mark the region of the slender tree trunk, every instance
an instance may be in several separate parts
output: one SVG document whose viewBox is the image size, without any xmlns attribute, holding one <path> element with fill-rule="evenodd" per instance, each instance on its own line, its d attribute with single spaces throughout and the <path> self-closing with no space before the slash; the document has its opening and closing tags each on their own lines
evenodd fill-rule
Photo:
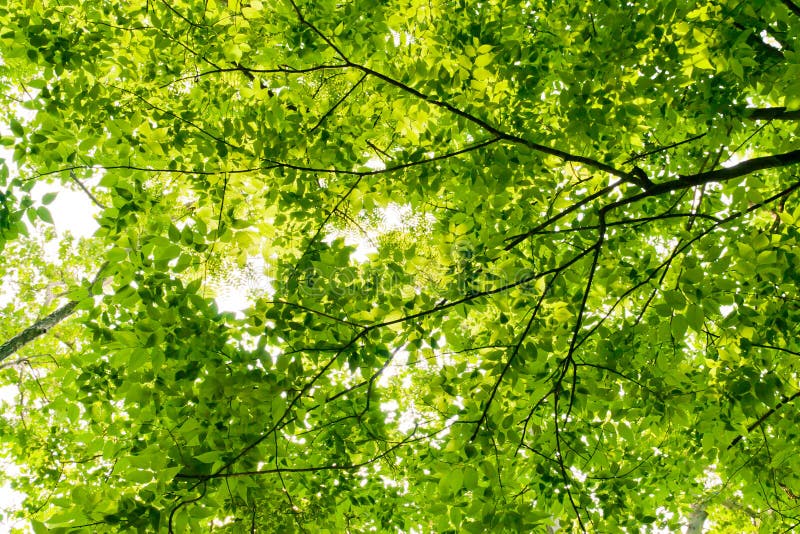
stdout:
<svg viewBox="0 0 800 534">
<path fill-rule="evenodd" d="M 47 332 L 73 313 L 78 304 L 78 300 L 73 300 L 65 304 L 34 324 L 26 328 L 18 334 L 0 345 L 0 363 L 26 345 Z M 91 285 L 93 285 L 98 282 L 108 263 L 106 262 L 99 269 Z"/>
<path fill-rule="evenodd" d="M 688 519 L 686 534 L 700 534 L 703 532 L 703 528 L 708 515 L 705 508 L 705 504 L 695 504 L 691 513 Z"/>
<path fill-rule="evenodd" d="M 0 347 L 0 362 L 1 362 L 16 352 L 25 345 L 44 334 L 74 312 L 74 310 L 78 303 L 77 301 L 70 301 L 44 318 L 38 321 L 4 343 Z"/>
</svg>

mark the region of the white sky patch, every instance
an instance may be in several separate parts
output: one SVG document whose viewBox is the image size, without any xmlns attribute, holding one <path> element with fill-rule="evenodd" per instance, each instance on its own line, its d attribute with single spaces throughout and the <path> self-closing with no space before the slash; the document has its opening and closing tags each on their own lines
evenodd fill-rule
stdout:
<svg viewBox="0 0 800 534">
<path fill-rule="evenodd" d="M 391 231 L 400 229 L 404 227 L 404 221 L 411 215 L 412 210 L 410 205 L 389 204 L 383 211 L 383 216 L 382 231 Z"/>
<path fill-rule="evenodd" d="M 371 169 L 376 170 L 382 170 L 386 168 L 385 164 L 380 158 L 376 157 L 372 157 L 372 158 L 368 160 L 365 164 L 365 166 Z"/>
<path fill-rule="evenodd" d="M 395 47 L 399 47 L 402 45 L 410 45 L 416 41 L 415 37 L 410 33 L 406 31 L 403 31 L 402 34 L 398 31 L 390 29 L 390 36 L 392 37 L 387 36 L 386 38 L 387 42 L 391 37 L 391 39 Z"/>
<path fill-rule="evenodd" d="M 0 387 L 0 406 L 4 403 L 13 404 L 18 394 L 18 389 L 16 385 L 7 385 Z"/>
<path fill-rule="evenodd" d="M 587 477 L 588 476 L 577 468 L 573 466 L 570 470 L 572 474 L 578 482 L 584 482 Z"/>
<path fill-rule="evenodd" d="M 781 43 L 768 33 L 766 29 L 763 29 L 759 35 L 764 43 L 778 50 L 782 50 L 782 46 Z"/>
<path fill-rule="evenodd" d="M 719 486 L 723 484 L 723 480 L 719 475 L 716 470 L 716 465 L 712 465 L 704 472 L 705 476 L 703 483 L 706 490 Z"/>
<path fill-rule="evenodd" d="M 369 261 L 371 255 L 376 254 L 378 251 L 377 247 L 367 241 L 362 241 L 354 243 L 346 240 L 347 245 L 356 245 L 356 250 L 351 255 L 351 259 L 359 263 L 363 263 Z"/>
<path fill-rule="evenodd" d="M 68 231 L 77 238 L 91 237 L 99 227 L 95 217 L 101 209 L 82 191 L 76 191 L 57 183 L 46 183 L 42 182 L 35 185 L 31 194 L 37 205 L 41 203 L 42 196 L 47 193 L 53 192 L 57 193 L 55 200 L 50 204 L 46 206 L 51 213 L 57 234 L 60 238 Z M 91 190 L 88 180 L 83 180 L 84 185 Z"/>
<path fill-rule="evenodd" d="M 238 288 L 235 288 L 231 291 L 227 291 L 214 299 L 219 310 L 223 312 L 231 312 L 235 313 L 237 317 L 241 318 L 245 317 L 242 311 L 253 305 L 252 302 L 245 293 Z"/>
<path fill-rule="evenodd" d="M 413 430 L 417 426 L 422 414 L 416 408 L 413 401 L 406 410 L 400 413 L 397 424 L 397 427 L 399 431 L 406 434 Z"/>
</svg>

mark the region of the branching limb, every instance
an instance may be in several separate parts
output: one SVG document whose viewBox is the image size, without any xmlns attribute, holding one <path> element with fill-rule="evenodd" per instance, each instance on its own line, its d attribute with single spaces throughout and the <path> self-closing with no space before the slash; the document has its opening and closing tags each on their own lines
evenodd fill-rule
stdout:
<svg viewBox="0 0 800 534">
<path fill-rule="evenodd" d="M 321 311 L 310 308 L 296 303 L 280 300 L 263 301 L 264 304 L 279 305 L 300 309 L 342 324 L 359 328 L 363 328 L 366 326 L 349 321 L 345 319 L 341 319 Z"/>
<path fill-rule="evenodd" d="M 519 449 L 524 447 L 529 448 L 525 443 L 525 435 L 528 429 L 528 427 L 533 416 L 539 407 L 545 403 L 546 399 L 555 394 L 556 389 L 555 385 L 534 404 L 523 422 L 523 429 L 522 429 L 520 442 L 515 452 L 515 458 L 519 452 Z"/>
<path fill-rule="evenodd" d="M 760 426 L 771 416 L 779 410 L 799 397 L 800 397 L 800 390 L 789 397 L 785 397 L 775 406 L 766 412 L 753 423 L 747 427 L 747 433 L 751 432 Z M 729 450 L 737 445 L 745 437 L 742 433 L 733 439 L 728 447 Z"/>
<path fill-rule="evenodd" d="M 275 468 L 247 471 L 225 473 L 218 471 L 209 475 L 177 474 L 175 478 L 184 479 L 206 480 L 218 478 L 228 478 L 254 476 L 285 473 L 302 473 L 328 471 L 353 471 L 372 464 L 382 459 L 407 444 L 413 441 L 418 429 L 416 426 L 413 431 L 401 441 L 396 443 L 381 453 L 369 459 L 359 463 L 342 465 L 330 464 L 318 466 Z"/>
<path fill-rule="evenodd" d="M 322 64 L 309 67 L 294 67 L 287 65 L 283 65 L 272 68 L 256 68 L 237 65 L 233 67 L 221 67 L 215 66 L 215 68 L 174 79 L 160 86 L 161 89 L 187 80 L 194 80 L 211 75 L 235 72 L 239 72 L 251 80 L 254 78 L 254 74 L 275 74 L 298 75 L 327 70 L 339 70 L 349 68 L 348 64 Z"/>
<path fill-rule="evenodd" d="M 586 285 L 582 296 L 580 305 L 573 330 L 568 351 L 563 363 L 563 369 L 557 384 L 561 384 L 569 368 L 572 370 L 572 379 L 569 403 L 566 413 L 565 421 L 568 421 L 574 404 L 577 380 L 577 368 L 574 356 L 578 345 L 578 338 L 583 324 L 583 320 L 586 310 L 586 305 L 593 286 L 594 279 L 605 239 L 606 225 L 605 221 L 606 215 L 605 211 L 601 210 L 599 216 L 600 225 L 599 223 L 597 242 L 588 250 L 593 250 L 593 254 Z"/>
<path fill-rule="evenodd" d="M 202 480 L 197 484 L 203 486 L 202 490 L 198 496 L 192 499 L 185 500 L 181 499 L 171 510 L 168 519 L 168 534 L 174 534 L 174 526 L 173 528 L 175 514 L 183 507 L 201 500 L 206 495 L 207 489 L 207 484 L 206 480 Z M 197 486 L 196 484 L 192 489 Z"/>
<path fill-rule="evenodd" d="M 192 127 L 207 137 L 213 140 L 236 150 L 243 150 L 242 148 L 209 131 L 191 120 L 186 119 L 169 110 L 157 106 L 139 94 L 126 88 L 111 85 L 109 86 L 128 94 L 139 100 L 152 109 L 158 111 Z"/>
<path fill-rule="evenodd" d="M 306 19 L 294 0 L 288 0 L 295 12 L 300 22 L 308 27 L 324 41 L 329 46 L 334 50 L 339 57 L 349 65 L 353 65 L 344 53 L 322 32 L 314 25 Z"/>
<path fill-rule="evenodd" d="M 301 23 L 307 26 L 330 46 L 343 61 L 350 67 L 360 70 L 365 74 L 381 80 L 388 84 L 430 104 L 445 110 L 481 128 L 485 131 L 502 140 L 521 145 L 540 153 L 554 156 L 566 162 L 577 163 L 606 172 L 621 179 L 646 189 L 650 186 L 649 180 L 646 175 L 642 178 L 643 171 L 626 172 L 592 158 L 581 156 L 562 150 L 537 143 L 521 137 L 504 131 L 500 128 L 446 101 L 436 99 L 398 80 L 365 65 L 354 63 L 321 31 L 304 17 L 294 0 L 288 0 L 295 11 Z"/>
<path fill-rule="evenodd" d="M 363 74 L 361 78 L 328 110 L 325 114 L 323 114 L 315 125 L 309 129 L 307 133 L 310 134 L 320 126 L 321 126 L 326 119 L 349 97 L 362 82 L 366 79 L 367 75 Z"/>
<path fill-rule="evenodd" d="M 126 164 L 122 165 L 80 165 L 65 167 L 36 174 L 37 178 L 80 169 L 127 170 L 155 173 L 178 174 L 189 174 L 203 176 L 214 176 L 222 174 L 242 174 L 268 171 L 273 169 L 286 168 L 300 171 L 324 174 L 347 175 L 362 177 L 394 173 L 410 168 L 429 164 L 447 159 L 480 149 L 500 141 L 496 138 L 491 138 L 464 148 L 436 156 L 381 169 L 375 169 L 367 171 L 359 171 L 339 169 L 306 167 L 282 162 L 272 161 L 267 165 L 237 169 L 217 169 L 213 170 L 193 169 L 177 169 L 146 167 Z"/>
<path fill-rule="evenodd" d="M 203 30 L 204 26 L 194 22 L 178 11 L 172 6 L 168 0 L 161 0 L 161 3 L 171 12 L 194 28 Z"/>
<path fill-rule="evenodd" d="M 623 162 L 624 166 L 635 161 L 654 154 L 669 150 L 676 147 L 698 140 L 706 136 L 706 133 L 701 133 L 703 134 L 696 135 L 684 140 L 649 151 L 636 155 Z"/>
<path fill-rule="evenodd" d="M 622 181 L 617 181 L 576 202 L 555 215 L 546 220 L 524 233 L 508 238 L 509 243 L 505 246 L 505 250 L 510 250 L 523 241 L 547 228 L 567 215 L 581 208 L 586 206 L 593 201 L 607 195 L 618 187 Z"/>
<path fill-rule="evenodd" d="M 304 384 L 302 388 L 291 400 L 281 416 L 263 433 L 244 447 L 221 467 L 211 474 L 193 477 L 203 480 L 225 476 L 226 472 L 243 457 L 278 430 L 288 419 L 292 410 L 297 403 L 330 369 L 341 354 L 355 346 L 357 342 L 374 330 L 397 324 L 415 320 L 473 300 L 500 293 L 549 275 L 558 273 L 568 268 L 592 251 L 590 247 L 556 268 L 533 274 L 520 280 L 492 289 L 466 296 L 458 300 L 441 304 L 404 317 L 373 324 L 363 329 L 342 346 L 314 350 L 334 352 L 331 358 Z M 312 349 L 300 349 L 295 352 L 303 352 Z"/>
<path fill-rule="evenodd" d="M 572 494 L 570 477 L 567 471 L 563 456 L 562 447 L 562 438 L 558 420 L 559 418 L 558 401 L 559 393 L 556 389 L 554 400 L 554 425 L 556 445 L 556 453 L 558 465 L 569 501 L 574 512 L 580 528 L 582 532 L 586 533 L 587 531 L 583 523 L 580 510 Z"/>
<path fill-rule="evenodd" d="M 692 185 L 699 185 L 712 182 L 721 182 L 748 175 L 761 170 L 784 167 L 800 163 L 800 149 L 785 153 L 753 158 L 730 167 L 684 176 L 680 176 L 678 181 L 669 182 L 655 186 L 652 194 L 659 194 L 670 191 L 681 189 L 680 182 Z"/>
<path fill-rule="evenodd" d="M 751 346 L 782 352 L 796 356 L 800 357 L 800 352 L 790 350 L 785 348 L 772 345 L 753 343 L 751 343 Z"/>
<path fill-rule="evenodd" d="M 351 175 L 358 177 L 341 197 L 319 225 L 301 255 L 300 259 L 304 258 L 309 253 L 333 215 L 357 188 L 364 177 L 397 171 L 450 158 L 485 147 L 498 141 L 496 138 L 483 141 L 465 148 L 438 156 L 419 161 L 411 162 L 380 170 L 364 171 L 350 171 L 302 167 L 284 163 L 275 162 L 275 166 L 316 173 L 327 173 Z"/>
<path fill-rule="evenodd" d="M 222 174 L 238 174 L 256 172 L 261 172 L 279 167 L 279 165 L 273 165 L 231 170 L 224 169 L 214 170 L 190 169 L 178 169 L 160 168 L 144 167 L 132 165 L 82 165 L 66 167 L 40 173 L 35 177 L 42 177 L 79 169 L 100 170 L 128 170 L 154 173 L 179 174 L 189 174 L 203 176 L 214 176 Z"/>
<path fill-rule="evenodd" d="M 398 171 L 447 159 L 491 145 L 501 140 L 498 138 L 490 138 L 459 150 L 420 160 L 414 161 L 380 169 L 375 169 L 367 171 L 362 171 L 339 169 L 310 167 L 272 160 L 267 160 L 275 167 L 279 167 L 291 169 L 299 171 L 324 174 L 347 175 L 362 177 L 392 173 Z"/>
<path fill-rule="evenodd" d="M 624 373 L 606 366 L 584 362 L 576 362 L 576 367 L 588 367 L 603 371 L 617 376 L 636 385 L 640 388 L 650 393 L 656 397 L 661 398 L 660 393 L 652 389 L 646 385 Z"/>
<path fill-rule="evenodd" d="M 474 441 L 482 425 L 485 421 L 492 403 L 502 381 L 518 354 L 520 349 L 530 330 L 534 321 L 537 317 L 539 311 L 544 299 L 558 274 L 558 272 L 548 283 L 540 296 L 520 337 L 513 349 L 494 384 L 489 398 L 485 403 L 484 408 L 474 431 L 469 441 Z"/>
</svg>

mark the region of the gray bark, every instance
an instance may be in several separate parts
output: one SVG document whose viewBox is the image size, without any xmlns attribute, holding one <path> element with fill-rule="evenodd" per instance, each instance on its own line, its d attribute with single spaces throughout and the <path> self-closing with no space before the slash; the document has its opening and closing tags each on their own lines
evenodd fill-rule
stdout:
<svg viewBox="0 0 800 534">
<path fill-rule="evenodd" d="M 55 326 L 68 317 L 75 311 L 78 301 L 74 300 L 65 304 L 51 313 L 0 345 L 0 363 L 29 343 L 46 333 Z M 107 261 L 99 269 L 91 285 L 93 285 L 99 281 L 102 273 L 108 265 Z"/>
<path fill-rule="evenodd" d="M 704 525 L 708 515 L 705 508 L 705 504 L 697 504 L 693 506 L 693 510 L 688 519 L 686 534 L 702 534 Z"/>
<path fill-rule="evenodd" d="M 77 301 L 70 301 L 47 316 L 38 321 L 7 341 L 0 345 L 0 363 L 4 360 L 35 339 L 44 334 L 74 312 L 74 310 L 78 303 Z"/>
</svg>

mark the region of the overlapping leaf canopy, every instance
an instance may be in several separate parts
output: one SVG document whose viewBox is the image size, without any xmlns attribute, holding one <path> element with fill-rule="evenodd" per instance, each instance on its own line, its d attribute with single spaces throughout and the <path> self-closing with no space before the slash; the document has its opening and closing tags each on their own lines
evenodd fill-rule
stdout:
<svg viewBox="0 0 800 534">
<path fill-rule="evenodd" d="M 23 467 L 14 485 L 29 495 L 24 511 L 37 531 L 91 531 L 522 532 L 546 528 L 607 532 L 712 521 L 720 531 L 789 529 L 798 524 L 798 338 L 800 47 L 800 8 L 790 0 L 690 2 L 416 1 L 239 1 L 13 2 L 0 8 L 2 80 L 12 162 L 3 164 L 0 215 L 3 279 L 22 287 L 3 309 L 2 381 L 19 386 L 19 403 L 5 408 L 1 430 L 8 457 Z M 98 207 L 100 228 L 90 241 L 62 243 L 58 262 L 43 260 L 34 228 L 47 227 L 52 215 L 30 189 L 47 181 L 82 190 Z M 212 280 L 249 269 L 268 282 L 241 314 L 218 312 Z"/>
</svg>

